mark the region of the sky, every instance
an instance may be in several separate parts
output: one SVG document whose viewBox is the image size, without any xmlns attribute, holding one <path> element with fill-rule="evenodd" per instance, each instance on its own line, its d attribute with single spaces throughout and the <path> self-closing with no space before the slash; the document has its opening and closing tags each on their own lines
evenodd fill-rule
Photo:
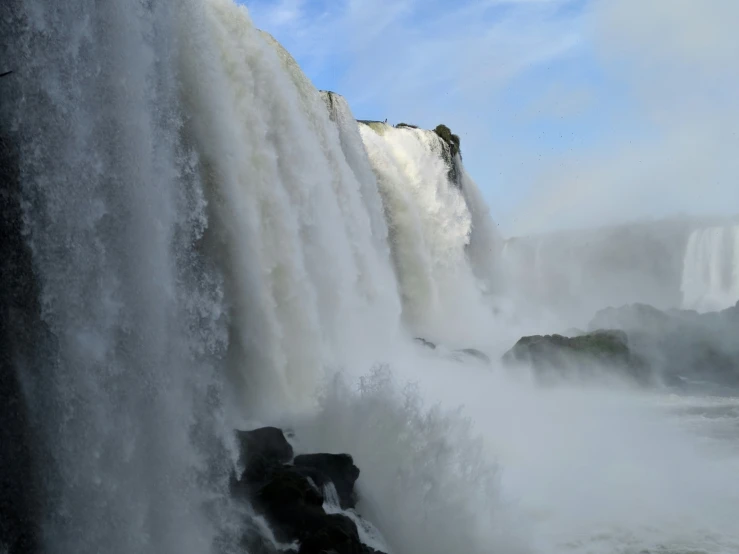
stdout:
<svg viewBox="0 0 739 554">
<path fill-rule="evenodd" d="M 739 214 L 739 32 L 739 0 L 364 0 L 243 0 L 255 24 L 275 36 L 293 55 L 317 88 L 336 91 L 347 98 L 357 118 L 411 123 L 430 129 L 443 122 L 460 136 L 465 166 L 484 194 L 492 215 L 505 235 L 520 235 L 562 228 L 578 228 L 681 215 Z"/>
</svg>

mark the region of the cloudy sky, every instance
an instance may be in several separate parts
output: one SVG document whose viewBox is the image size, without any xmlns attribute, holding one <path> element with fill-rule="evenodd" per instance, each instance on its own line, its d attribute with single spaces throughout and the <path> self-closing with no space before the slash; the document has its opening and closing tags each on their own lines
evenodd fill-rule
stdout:
<svg viewBox="0 0 739 554">
<path fill-rule="evenodd" d="M 466 167 L 486 195 L 493 215 L 505 234 L 521 234 L 562 227 L 577 227 L 682 214 L 739 214 L 739 0 L 307 0 L 244 0 L 256 25 L 270 32 L 291 52 L 318 88 L 334 90 L 347 97 L 357 118 L 407 122 L 430 128 L 443 121 L 461 136 Z"/>
</svg>

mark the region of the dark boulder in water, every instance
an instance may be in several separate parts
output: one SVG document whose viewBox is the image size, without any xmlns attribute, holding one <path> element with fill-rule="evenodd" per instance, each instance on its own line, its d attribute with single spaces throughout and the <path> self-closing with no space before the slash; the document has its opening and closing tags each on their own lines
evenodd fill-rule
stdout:
<svg viewBox="0 0 739 554">
<path fill-rule="evenodd" d="M 236 500 L 246 497 L 257 512 L 266 518 L 276 539 L 284 543 L 300 542 L 300 553 L 307 554 L 332 553 L 341 554 L 373 554 L 377 552 L 361 542 L 356 523 L 344 514 L 326 514 L 323 490 L 332 483 L 337 492 L 341 509 L 352 509 L 356 504 L 354 485 L 360 472 L 350 455 L 321 453 L 300 455 L 293 458 L 293 450 L 280 429 L 271 426 L 247 432 L 237 431 L 241 460 L 247 465 L 239 480 L 234 477 L 233 489 Z M 244 544 L 259 552 L 270 554 L 276 551 L 268 539 L 256 535 L 254 526 L 247 526 Z"/>
<path fill-rule="evenodd" d="M 267 518 L 271 525 L 276 537 L 280 540 L 287 542 L 294 540 L 302 540 L 307 536 L 318 531 L 322 526 L 326 514 L 322 506 L 324 500 L 323 493 L 306 477 L 288 466 L 272 471 L 266 484 L 257 489 L 253 496 L 254 507 Z"/>
<path fill-rule="evenodd" d="M 526 364 L 532 367 L 540 379 L 547 380 L 558 376 L 563 377 L 567 376 L 592 377 L 602 368 L 615 369 L 629 377 L 644 382 L 647 378 L 643 361 L 631 351 L 626 333 L 616 330 L 600 330 L 575 337 L 567 337 L 560 335 L 539 335 L 522 337 L 513 348 L 504 354 L 502 361 L 507 365 Z"/>
<path fill-rule="evenodd" d="M 264 427 L 249 431 L 236 431 L 240 460 L 245 466 L 244 474 L 248 481 L 256 481 L 260 475 L 265 475 L 271 467 L 280 465 L 291 461 L 294 454 L 293 449 L 285 437 L 281 429 L 273 427 Z"/>
<path fill-rule="evenodd" d="M 635 304 L 614 308 L 609 308 L 599 311 L 590 323 L 590 327 L 605 326 L 622 331 L 627 335 L 632 351 L 644 359 L 664 384 L 685 388 L 686 384 L 700 382 L 716 388 L 715 392 L 720 392 L 723 387 L 739 387 L 739 304 L 722 311 L 701 314 L 690 310 L 676 310 L 662 311 L 644 304 Z"/>
<path fill-rule="evenodd" d="M 342 509 L 354 508 L 356 504 L 356 498 L 354 492 L 354 485 L 360 473 L 359 468 L 354 465 L 352 457 L 347 454 L 308 454 L 295 457 L 294 464 L 297 470 L 309 470 L 308 474 L 320 488 L 331 482 L 334 484 L 340 500 L 340 505 Z"/>
<path fill-rule="evenodd" d="M 323 521 L 323 527 L 305 539 L 301 544 L 298 554 L 321 554 L 326 553 L 347 554 L 371 554 L 377 552 L 361 543 L 355 523 L 349 517 L 339 514 L 326 515 Z"/>
</svg>

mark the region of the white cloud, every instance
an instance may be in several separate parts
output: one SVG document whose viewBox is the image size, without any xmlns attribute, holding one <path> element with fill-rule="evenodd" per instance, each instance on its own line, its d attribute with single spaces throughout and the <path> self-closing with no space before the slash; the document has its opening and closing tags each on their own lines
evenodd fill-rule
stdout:
<svg viewBox="0 0 739 554">
<path fill-rule="evenodd" d="M 469 0 L 452 3 L 433 0 L 337 0 L 317 18 L 310 3 L 303 2 L 301 14 L 282 26 L 275 14 L 285 12 L 285 0 L 275 7 L 253 0 L 247 3 L 256 22 L 274 34 L 307 65 L 309 74 L 319 74 L 319 64 L 342 57 L 348 60 L 347 69 L 340 80 L 341 92 L 350 98 L 356 111 L 377 104 L 390 113 L 377 114 L 391 117 L 436 119 L 452 99 L 465 98 L 467 109 L 483 109 L 490 99 L 509 79 L 532 66 L 562 55 L 575 46 L 579 40 L 576 24 L 563 25 L 557 10 L 573 0 Z"/>
<path fill-rule="evenodd" d="M 615 136 L 589 148 L 569 155 L 541 170 L 529 201 L 523 204 L 517 215 L 518 232 L 535 231 L 554 227 L 602 224 L 681 213 L 696 214 L 737 214 L 739 210 L 739 104 L 735 93 L 739 88 L 739 34 L 735 31 L 739 20 L 739 3 L 734 0 L 618 0 L 598 0 L 594 5 L 588 25 L 603 66 L 611 76 L 626 84 L 636 103 L 635 111 L 626 115 L 634 122 L 632 134 L 627 126 Z"/>
</svg>

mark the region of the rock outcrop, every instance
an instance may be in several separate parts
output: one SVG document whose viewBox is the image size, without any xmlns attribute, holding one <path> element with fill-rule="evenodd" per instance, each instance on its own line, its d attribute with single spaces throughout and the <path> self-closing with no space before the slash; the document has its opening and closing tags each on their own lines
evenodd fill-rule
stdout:
<svg viewBox="0 0 739 554">
<path fill-rule="evenodd" d="M 539 335 L 522 337 L 502 358 L 503 363 L 508 366 L 522 364 L 530 366 L 541 380 L 548 381 L 561 377 L 574 376 L 585 378 L 596 376 L 603 370 L 616 371 L 629 378 L 644 383 L 648 378 L 643 360 L 631 351 L 626 333 L 616 330 L 600 330 L 569 338 L 561 335 Z"/>
<path fill-rule="evenodd" d="M 266 427 L 248 431 L 236 431 L 243 471 L 239 477 L 233 476 L 232 491 L 236 499 L 247 499 L 256 512 L 267 520 L 276 540 L 285 544 L 298 544 L 298 554 L 373 554 L 378 552 L 361 542 L 356 523 L 345 513 L 335 513 L 344 510 L 353 510 L 357 501 L 354 485 L 361 472 L 350 455 L 322 453 L 294 455 L 293 449 L 279 428 Z M 253 537 L 254 529 L 250 529 L 252 536 L 244 539 L 245 543 L 265 554 L 278 551 L 265 539 Z M 330 506 L 324 491 L 335 490 L 339 506 Z M 352 511 L 352 517 L 360 517 Z"/>
<path fill-rule="evenodd" d="M 700 314 L 694 311 L 684 310 L 661 311 L 648 305 L 636 304 L 602 310 L 596 314 L 589 327 L 607 327 L 619 330 L 627 335 L 632 351 L 645 360 L 664 384 L 683 388 L 702 384 L 708 387 L 739 387 L 739 302 L 735 306 L 722 311 Z"/>
<path fill-rule="evenodd" d="M 455 353 L 458 356 L 473 358 L 485 364 L 490 364 L 491 362 L 490 358 L 484 353 L 476 349 L 472 348 L 466 348 L 464 349 L 456 350 Z"/>
<path fill-rule="evenodd" d="M 540 380 L 547 381 L 567 376 L 586 377 L 605 371 L 618 373 L 644 385 L 660 385 L 712 394 L 723 394 L 728 389 L 739 390 L 739 302 L 735 306 L 722 311 L 701 314 L 687 310 L 662 311 L 645 304 L 636 304 L 600 310 L 589 324 L 590 332 L 569 337 L 557 335 L 523 337 L 502 357 L 505 365 L 526 364 L 532 368 Z"/>
</svg>

